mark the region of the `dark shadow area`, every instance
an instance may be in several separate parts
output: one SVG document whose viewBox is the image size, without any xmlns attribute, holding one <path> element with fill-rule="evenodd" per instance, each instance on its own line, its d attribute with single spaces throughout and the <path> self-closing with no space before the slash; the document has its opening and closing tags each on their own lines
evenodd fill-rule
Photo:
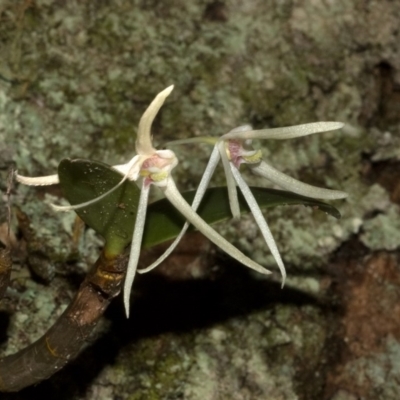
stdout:
<svg viewBox="0 0 400 400">
<path fill-rule="evenodd" d="M 391 159 L 391 160 L 380 161 L 376 162 L 372 162 L 368 160 L 365 161 L 366 165 L 366 175 L 367 183 L 371 185 L 377 183 L 384 187 L 386 189 L 390 196 L 391 201 L 397 204 L 400 204 L 400 182 L 399 178 L 400 172 L 400 163 L 396 160 Z"/>
<path fill-rule="evenodd" d="M 93 380 L 105 366 L 114 363 L 117 356 L 123 347 L 138 340 L 167 332 L 182 333 L 211 326 L 231 318 L 249 314 L 257 310 L 272 308 L 275 304 L 312 305 L 324 308 L 315 298 L 302 292 L 287 287 L 282 290 L 280 284 L 255 278 L 246 268 L 229 260 L 229 264 L 223 267 L 220 274 L 212 280 L 197 280 L 173 282 L 156 273 L 138 276 L 135 282 L 135 292 L 140 294 L 133 301 L 130 320 L 126 319 L 120 298 L 116 299 L 106 312 L 106 316 L 112 323 L 110 330 L 82 352 L 78 358 L 53 377 L 35 387 L 28 388 L 16 394 L 3 394 L 0 398 L 6 400 L 56 398 L 60 400 L 69 400 L 85 393 Z"/>
<path fill-rule="evenodd" d="M 361 112 L 359 117 L 359 121 L 362 126 L 376 126 L 384 131 L 388 129 L 388 126 L 392 126 L 397 124 L 399 120 L 400 110 L 400 88 L 395 78 L 396 70 L 391 63 L 383 60 L 374 66 L 373 70 L 369 72 L 368 76 L 370 80 L 366 84 L 366 91 Z"/>
<path fill-rule="evenodd" d="M 0 344 L 2 344 L 6 342 L 7 338 L 7 332 L 10 321 L 10 315 L 6 312 L 0 312 Z M 1 395 L 0 398 L 1 400 Z"/>
</svg>

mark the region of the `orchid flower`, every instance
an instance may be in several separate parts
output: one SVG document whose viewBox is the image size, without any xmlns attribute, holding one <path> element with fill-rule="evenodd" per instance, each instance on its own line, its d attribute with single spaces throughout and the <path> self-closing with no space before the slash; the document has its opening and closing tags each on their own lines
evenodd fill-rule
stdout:
<svg viewBox="0 0 400 400">
<path fill-rule="evenodd" d="M 123 179 L 112 189 L 98 197 L 87 202 L 71 206 L 52 206 L 57 210 L 65 211 L 78 209 L 94 203 L 108 195 L 128 179 L 132 181 L 141 181 L 141 192 L 131 246 L 126 278 L 124 284 L 124 304 L 127 317 L 129 317 L 129 303 L 131 288 L 137 268 L 146 216 L 150 185 L 158 186 L 177 210 L 192 224 L 208 238 L 231 256 L 247 266 L 261 273 L 266 274 L 270 272 L 246 256 L 220 235 L 200 217 L 196 213 L 186 201 L 178 190 L 171 175 L 171 171 L 178 163 L 176 156 L 171 150 L 157 150 L 153 147 L 151 137 L 151 128 L 153 120 L 167 97 L 174 90 L 172 85 L 158 94 L 144 113 L 140 121 L 135 145 L 137 154 L 126 164 L 112 167 L 123 174 Z M 44 177 L 32 178 L 25 177 L 17 174 L 17 180 L 23 184 L 34 185 L 47 185 L 59 183 L 58 175 L 53 175 Z M 162 255 L 154 264 L 158 265 L 170 252 L 166 256 Z"/>
<path fill-rule="evenodd" d="M 281 140 L 299 137 L 321 132 L 331 131 L 342 128 L 344 124 L 337 122 L 319 122 L 289 127 L 259 130 L 252 130 L 251 126 L 247 125 L 236 128 L 218 139 L 213 137 L 203 137 L 180 140 L 169 143 L 173 144 L 200 143 L 215 144 L 207 166 L 197 190 L 192 205 L 193 210 L 196 211 L 204 195 L 220 158 L 222 161 L 227 182 L 230 207 L 234 218 L 240 218 L 240 211 L 236 185 L 239 187 L 272 254 L 282 274 L 282 286 L 284 285 L 286 274 L 284 265 L 275 241 L 264 217 L 249 187 L 239 172 L 240 164 L 247 164 L 252 172 L 265 178 L 291 192 L 313 198 L 324 199 L 339 199 L 347 197 L 347 193 L 312 186 L 301 182 L 275 169 L 263 160 L 261 150 L 255 150 L 252 146 L 252 139 L 270 139 Z M 163 255 L 169 255 L 174 249 L 188 228 L 188 223 L 186 223 L 178 236 Z M 140 273 L 146 272 L 158 265 L 154 263 L 147 268 L 139 270 Z"/>
</svg>

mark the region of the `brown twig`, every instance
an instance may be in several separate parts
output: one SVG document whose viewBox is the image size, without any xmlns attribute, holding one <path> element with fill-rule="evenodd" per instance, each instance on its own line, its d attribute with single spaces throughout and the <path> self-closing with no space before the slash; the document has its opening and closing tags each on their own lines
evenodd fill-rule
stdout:
<svg viewBox="0 0 400 400">
<path fill-rule="evenodd" d="M 119 294 L 121 286 L 126 270 L 126 260 L 125 256 L 110 257 L 103 251 L 90 272 L 81 285 L 79 290 L 72 302 L 51 328 L 38 340 L 26 348 L 14 354 L 0 360 L 0 391 L 7 392 L 15 392 L 46 379 L 62 368 L 70 361 L 77 356 L 91 334 L 100 318 L 113 298 Z"/>
</svg>

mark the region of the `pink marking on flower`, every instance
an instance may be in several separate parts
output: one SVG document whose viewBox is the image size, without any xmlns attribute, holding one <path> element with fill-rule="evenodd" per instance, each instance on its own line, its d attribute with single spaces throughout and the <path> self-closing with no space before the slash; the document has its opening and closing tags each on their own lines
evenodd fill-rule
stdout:
<svg viewBox="0 0 400 400">
<path fill-rule="evenodd" d="M 242 143 L 240 140 L 229 140 L 227 141 L 228 153 L 228 157 L 235 166 L 237 168 L 239 168 L 242 162 L 243 162 L 242 153 L 243 148 Z"/>
<path fill-rule="evenodd" d="M 170 160 L 163 158 L 161 158 L 158 154 L 154 154 L 145 160 L 142 165 L 141 169 L 143 170 L 147 170 L 151 168 L 157 168 L 161 169 L 170 164 Z"/>
</svg>

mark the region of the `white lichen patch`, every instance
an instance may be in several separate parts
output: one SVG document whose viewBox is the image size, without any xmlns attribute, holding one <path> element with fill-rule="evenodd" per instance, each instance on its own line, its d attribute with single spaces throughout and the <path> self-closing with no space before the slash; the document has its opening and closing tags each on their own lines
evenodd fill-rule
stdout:
<svg viewBox="0 0 400 400">
<path fill-rule="evenodd" d="M 219 334 L 215 340 L 214 334 L 199 337 L 194 348 L 192 357 L 195 361 L 186 374 L 184 388 L 184 398 L 192 400 L 209 399 L 214 400 L 225 398 L 240 400 L 246 399 L 257 394 L 260 398 L 287 399 L 297 399 L 292 386 L 293 366 L 288 364 L 283 368 L 279 367 L 267 358 L 268 349 L 279 348 L 291 343 L 291 334 L 280 329 L 274 324 L 266 323 L 266 313 L 259 313 L 247 318 L 245 324 L 234 319 L 221 328 L 212 328 L 219 330 L 223 329 L 224 335 L 224 346 L 221 347 Z"/>
<path fill-rule="evenodd" d="M 400 365 L 399 361 L 400 353 L 400 343 L 393 336 L 389 335 L 388 337 L 382 339 L 383 350 L 368 355 L 350 360 L 344 367 L 342 378 L 351 383 L 351 388 L 356 391 L 361 390 L 368 393 L 379 393 L 381 398 L 387 400 L 397 400 L 398 395 L 400 388 L 398 377 L 400 373 Z"/>
<path fill-rule="evenodd" d="M 17 301 L 16 312 L 12 315 L 8 331 L 7 332 L 8 340 L 0 346 L 1 356 L 13 354 L 32 343 L 41 337 L 63 312 L 71 298 L 66 296 L 56 298 L 55 288 L 59 287 L 60 282 L 57 278 L 53 283 L 53 286 L 46 286 L 30 281 L 28 287 L 24 292 L 20 294 Z M 19 280 L 21 283 L 30 278 L 25 274 L 18 273 L 12 275 L 12 280 Z"/>
<path fill-rule="evenodd" d="M 386 249 L 387 250 L 392 251 L 400 247 L 400 228 L 399 207 L 396 205 L 391 205 L 385 214 L 380 214 L 364 222 L 363 227 L 363 231 L 360 236 L 360 238 L 363 244 L 372 250 Z"/>
<path fill-rule="evenodd" d="M 316 295 L 320 294 L 321 289 L 321 285 L 320 280 L 313 277 L 304 277 L 293 275 L 295 276 L 289 276 L 287 282 L 289 286 L 297 289 L 309 294 Z"/>
</svg>

